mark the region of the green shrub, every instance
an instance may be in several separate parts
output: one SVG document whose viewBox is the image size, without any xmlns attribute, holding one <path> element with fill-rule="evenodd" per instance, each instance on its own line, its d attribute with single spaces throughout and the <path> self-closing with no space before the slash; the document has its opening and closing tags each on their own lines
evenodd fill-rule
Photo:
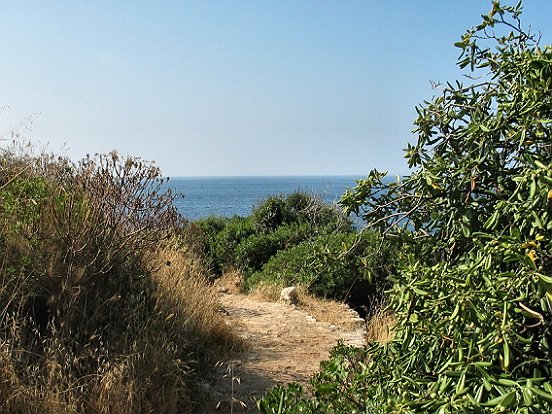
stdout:
<svg viewBox="0 0 552 414">
<path fill-rule="evenodd" d="M 313 412 L 310 406 L 310 401 L 306 400 L 303 388 L 299 385 L 294 383 L 287 386 L 278 385 L 268 392 L 266 394 L 263 398 L 257 401 L 257 407 L 260 413 L 265 414 L 280 414 L 284 413 L 288 414 L 311 413 Z"/>
<path fill-rule="evenodd" d="M 311 226 L 306 223 L 300 224 L 281 225 L 272 232 L 255 234 L 247 238 L 238 245 L 235 252 L 235 262 L 237 267 L 249 273 L 255 271 L 260 270 L 264 264 L 268 262 L 277 252 L 290 248 L 313 236 Z"/>
<path fill-rule="evenodd" d="M 203 232 L 202 239 L 205 262 L 215 275 L 220 275 L 225 269 L 238 268 L 248 273 L 259 270 L 273 256 L 278 252 L 321 234 L 348 232 L 352 232 L 352 223 L 336 207 L 324 204 L 319 198 L 305 193 L 294 193 L 287 196 L 270 196 L 253 209 L 251 217 L 234 217 L 230 219 L 211 217 L 197 221 L 196 225 Z"/>
<path fill-rule="evenodd" d="M 326 204 L 320 197 L 301 192 L 295 192 L 286 196 L 280 195 L 273 195 L 262 201 L 252 210 L 252 220 L 255 225 L 262 232 L 268 232 L 273 231 L 281 226 L 294 223 L 306 223 L 310 224 L 316 233 L 345 232 L 352 230 L 352 223 L 337 207 Z"/>
<path fill-rule="evenodd" d="M 223 230 L 227 224 L 230 219 L 222 217 L 216 216 L 210 216 L 196 221 L 195 220 L 194 224 L 201 229 L 204 233 L 208 240 L 214 240 L 217 234 Z"/>
<path fill-rule="evenodd" d="M 234 262 L 236 267 L 245 272 L 256 269 L 260 269 L 278 250 L 278 245 L 273 238 L 271 233 L 265 234 L 254 234 L 242 241 L 235 250 L 235 258 Z"/>
<path fill-rule="evenodd" d="M 380 239 L 376 234 L 366 233 L 361 235 L 354 233 L 337 233 L 322 235 L 285 250 L 280 251 L 265 264 L 261 271 L 253 274 L 247 278 L 246 285 L 250 288 L 261 282 L 265 282 L 289 286 L 298 284 L 307 286 L 310 291 L 317 295 L 346 301 L 357 306 L 369 306 L 382 291 L 385 284 L 385 279 L 392 265 L 388 260 L 391 251 L 384 252 Z"/>
<path fill-rule="evenodd" d="M 391 411 L 387 408 L 370 403 L 370 398 L 366 395 L 365 384 L 367 373 L 367 350 L 345 346 L 340 342 L 330 353 L 330 359 L 321 363 L 320 372 L 312 377 L 308 391 L 296 384 L 291 384 L 287 386 L 276 386 L 268 392 L 257 403 L 258 411 L 263 414 L 290 413 L 314 414 L 323 413 L 340 414 L 361 413 L 378 414 L 399 412 L 401 411 Z M 310 392 L 316 398 L 309 398 Z"/>
<path fill-rule="evenodd" d="M 315 255 L 313 247 L 313 241 L 305 242 L 286 250 L 279 252 L 266 263 L 260 272 L 254 273 L 247 277 L 245 285 L 249 289 L 262 282 L 267 283 L 290 286 L 296 284 L 311 285 L 316 278 L 316 274 L 312 266 L 310 266 L 311 261 L 315 260 Z"/>
<path fill-rule="evenodd" d="M 223 229 L 216 234 L 210 248 L 210 254 L 213 259 L 214 270 L 217 274 L 221 274 L 225 270 L 237 266 L 236 257 L 236 250 L 243 241 L 255 234 L 256 230 L 251 218 L 236 217 L 229 219 Z"/>
<path fill-rule="evenodd" d="M 183 239 L 191 238 L 196 250 L 203 259 L 205 266 L 216 275 L 221 275 L 223 264 L 218 261 L 216 254 L 216 245 L 217 236 L 225 227 L 230 220 L 229 218 L 214 216 L 209 216 L 209 217 L 195 221 L 184 231 Z"/>
<path fill-rule="evenodd" d="M 259 231 L 265 232 L 269 232 L 274 230 L 285 223 L 289 223 L 296 220 L 293 212 L 287 209 L 284 197 L 273 195 L 264 200 L 257 206 L 253 208 L 251 216 L 252 221 Z"/>
<path fill-rule="evenodd" d="M 353 231 L 353 223 L 337 206 L 325 203 L 322 197 L 300 192 L 290 194 L 286 197 L 285 202 L 287 209 L 292 212 L 296 222 L 308 222 L 312 227 L 316 234 L 340 232 L 345 233 Z"/>
</svg>

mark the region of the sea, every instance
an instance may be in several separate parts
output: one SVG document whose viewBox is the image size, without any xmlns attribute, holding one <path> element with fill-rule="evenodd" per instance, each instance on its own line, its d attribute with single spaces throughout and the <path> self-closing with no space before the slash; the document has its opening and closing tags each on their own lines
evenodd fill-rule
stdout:
<svg viewBox="0 0 552 414">
<path fill-rule="evenodd" d="M 285 195 L 299 191 L 322 197 L 326 203 L 336 203 L 346 190 L 355 186 L 357 180 L 366 177 L 358 176 L 275 176 L 247 177 L 171 177 L 166 185 L 177 194 L 174 204 L 184 217 L 193 221 L 213 215 L 225 217 L 240 216 L 247 216 L 251 213 L 252 208 L 271 195 Z"/>
</svg>

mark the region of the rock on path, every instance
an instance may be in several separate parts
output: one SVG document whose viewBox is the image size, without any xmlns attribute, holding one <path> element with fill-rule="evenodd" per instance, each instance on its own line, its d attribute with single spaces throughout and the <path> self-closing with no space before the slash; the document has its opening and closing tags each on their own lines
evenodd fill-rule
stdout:
<svg viewBox="0 0 552 414">
<path fill-rule="evenodd" d="M 246 350 L 233 360 L 222 361 L 218 369 L 216 382 L 208 387 L 212 402 L 205 409 L 204 413 L 230 413 L 231 400 L 233 413 L 257 413 L 254 400 L 276 384 L 294 382 L 307 383 L 311 375 L 318 371 L 320 362 L 328 358 L 330 350 L 341 340 L 350 345 L 365 346 L 365 326 L 359 326 L 356 331 L 346 332 L 330 324 L 317 321 L 307 313 L 299 308 L 281 303 L 263 302 L 244 295 L 221 295 L 221 303 L 228 321 L 245 340 L 247 344 Z"/>
</svg>

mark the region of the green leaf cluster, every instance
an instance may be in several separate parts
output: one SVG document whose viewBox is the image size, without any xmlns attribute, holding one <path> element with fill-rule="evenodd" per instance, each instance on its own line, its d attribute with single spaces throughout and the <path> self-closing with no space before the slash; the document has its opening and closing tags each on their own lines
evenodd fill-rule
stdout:
<svg viewBox="0 0 552 414">
<path fill-rule="evenodd" d="M 244 289 L 249 290 L 260 284 L 283 286 L 303 285 L 315 295 L 343 300 L 356 307 L 369 308 L 381 295 L 385 285 L 385 277 L 390 271 L 394 258 L 387 246 L 374 232 L 359 233 L 344 213 L 334 206 L 324 203 L 319 197 L 300 192 L 287 195 L 273 195 L 260 202 L 248 217 L 219 218 L 211 217 L 197 221 L 194 225 L 201 230 L 199 239 L 203 240 L 203 253 L 207 264 L 217 276 L 229 269 L 239 269 L 244 277 Z"/>
</svg>

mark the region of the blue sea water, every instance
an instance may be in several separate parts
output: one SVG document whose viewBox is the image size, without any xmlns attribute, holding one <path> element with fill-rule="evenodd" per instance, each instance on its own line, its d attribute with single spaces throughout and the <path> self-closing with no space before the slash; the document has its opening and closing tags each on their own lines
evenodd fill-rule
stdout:
<svg viewBox="0 0 552 414">
<path fill-rule="evenodd" d="M 324 201 L 328 203 L 333 203 L 337 202 L 346 189 L 354 187 L 356 183 L 355 180 L 365 178 L 360 176 L 278 176 L 274 177 L 172 177 L 166 185 L 181 195 L 175 199 L 175 205 L 183 216 L 190 220 L 195 220 L 212 215 L 231 217 L 235 215 L 246 216 L 250 214 L 253 207 L 261 201 L 271 195 L 289 194 L 297 191 L 301 191 L 323 197 Z"/>
</svg>

